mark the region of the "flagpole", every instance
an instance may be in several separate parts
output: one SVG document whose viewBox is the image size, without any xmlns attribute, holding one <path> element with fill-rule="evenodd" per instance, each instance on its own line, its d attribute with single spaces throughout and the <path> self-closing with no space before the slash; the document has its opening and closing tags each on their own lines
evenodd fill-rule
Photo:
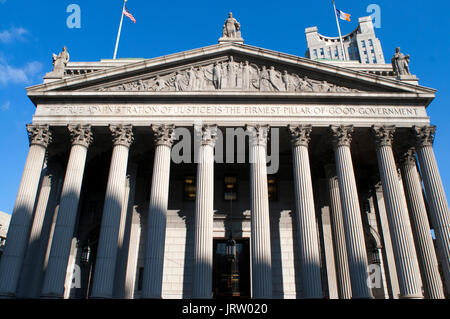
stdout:
<svg viewBox="0 0 450 319">
<path fill-rule="evenodd" d="M 124 0 L 124 3 L 122 13 L 121 19 L 118 32 L 116 43 L 114 54 L 114 55 L 113 59 L 115 60 L 116 59 L 118 47 L 121 33 L 123 21 L 125 7 L 127 0 Z"/>
<path fill-rule="evenodd" d="M 342 37 L 341 32 L 339 20 L 337 16 L 337 13 L 335 4 L 335 0 L 333 0 L 334 13 L 335 15 L 338 29 L 341 45 L 344 61 L 347 61 L 347 56 L 346 51 L 345 51 Z"/>
</svg>

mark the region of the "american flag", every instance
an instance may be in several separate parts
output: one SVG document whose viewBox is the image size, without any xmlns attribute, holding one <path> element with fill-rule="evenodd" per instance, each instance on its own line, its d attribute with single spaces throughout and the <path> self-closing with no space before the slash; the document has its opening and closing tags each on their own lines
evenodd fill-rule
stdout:
<svg viewBox="0 0 450 319">
<path fill-rule="evenodd" d="M 136 21 L 132 14 L 128 11 L 126 7 L 124 7 L 123 14 L 129 18 L 135 23 L 136 23 Z"/>
</svg>

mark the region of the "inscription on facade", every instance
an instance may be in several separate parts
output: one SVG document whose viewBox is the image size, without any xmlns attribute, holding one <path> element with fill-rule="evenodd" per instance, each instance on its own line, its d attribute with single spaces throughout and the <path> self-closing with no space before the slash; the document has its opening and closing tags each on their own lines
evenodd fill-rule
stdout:
<svg viewBox="0 0 450 319">
<path fill-rule="evenodd" d="M 180 106 L 164 105 L 101 105 L 93 106 L 76 105 L 72 106 L 38 106 L 36 116 L 56 116 L 60 115 L 69 116 L 97 116 L 108 115 L 112 116 L 116 115 L 133 116 L 181 116 L 185 115 L 194 116 L 281 116 L 329 116 L 362 117 L 405 117 L 410 118 L 426 116 L 425 109 L 416 107 L 400 107 L 360 106 L 306 106 L 302 105 L 296 106 L 262 105 L 184 105 Z"/>
</svg>

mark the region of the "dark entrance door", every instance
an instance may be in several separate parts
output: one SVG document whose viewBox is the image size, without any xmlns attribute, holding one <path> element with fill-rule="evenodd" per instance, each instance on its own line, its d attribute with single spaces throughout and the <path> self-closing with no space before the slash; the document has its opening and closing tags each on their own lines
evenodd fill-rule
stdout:
<svg viewBox="0 0 450 319">
<path fill-rule="evenodd" d="M 213 273 L 213 298 L 250 298 L 250 268 L 249 239 L 242 239 L 236 240 L 236 258 L 233 262 L 227 255 L 227 239 L 214 239 L 214 246 Z"/>
</svg>

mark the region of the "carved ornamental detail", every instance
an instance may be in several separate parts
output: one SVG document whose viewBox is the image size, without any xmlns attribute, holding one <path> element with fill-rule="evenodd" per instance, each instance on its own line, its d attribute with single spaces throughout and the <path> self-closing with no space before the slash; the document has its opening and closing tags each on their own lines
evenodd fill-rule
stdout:
<svg viewBox="0 0 450 319">
<path fill-rule="evenodd" d="M 291 140 L 293 148 L 294 147 L 299 146 L 303 146 L 308 147 L 311 138 L 310 135 L 312 130 L 312 126 L 310 125 L 302 125 L 294 126 L 288 125 L 288 129 L 291 135 Z"/>
<path fill-rule="evenodd" d="M 197 136 L 201 141 L 201 145 L 208 145 L 214 147 L 216 142 L 217 136 L 217 131 L 218 129 L 217 125 L 195 125 L 194 128 L 195 131 Z"/>
<path fill-rule="evenodd" d="M 77 125 L 68 125 L 68 129 L 71 136 L 72 145 L 81 145 L 87 147 L 91 144 L 93 140 L 93 136 L 91 128 L 91 125 L 83 125 L 79 124 Z"/>
<path fill-rule="evenodd" d="M 261 125 L 257 124 L 259 125 L 247 125 L 245 130 L 249 133 L 249 137 L 250 145 L 265 146 L 267 145 L 268 136 L 270 127 L 269 125 Z"/>
<path fill-rule="evenodd" d="M 28 124 L 26 127 L 29 139 L 30 146 L 33 145 L 40 145 L 44 147 L 45 149 L 52 141 L 52 135 L 48 125 L 36 125 Z"/>
<path fill-rule="evenodd" d="M 157 75 L 112 86 L 99 88 L 98 90 L 107 92 L 124 91 L 165 92 L 172 91 L 176 92 L 187 91 L 213 91 L 217 90 L 232 91 L 288 92 L 318 92 L 320 93 L 361 92 L 361 91 L 329 83 L 326 81 L 322 81 L 310 79 L 307 76 L 294 73 L 284 70 L 277 69 L 273 66 L 259 66 L 248 61 L 235 61 L 232 55 L 225 61 L 218 61 L 207 65 L 197 66 L 192 66 L 165 74 Z"/>
<path fill-rule="evenodd" d="M 340 146 L 345 146 L 350 147 L 351 141 L 352 139 L 351 134 L 353 133 L 354 129 L 353 125 L 345 126 L 346 125 L 342 125 L 336 126 L 332 125 L 328 128 L 331 136 L 332 142 L 333 147 L 336 148 Z"/>
<path fill-rule="evenodd" d="M 175 126 L 173 125 L 168 125 L 163 124 L 159 125 L 152 125 L 151 127 L 154 134 L 154 139 L 155 145 L 164 145 L 170 147 L 172 147 L 174 141 L 175 135 Z"/>
<path fill-rule="evenodd" d="M 134 140 L 133 135 L 133 129 L 132 125 L 123 125 L 119 124 L 121 125 L 110 125 L 109 128 L 111 132 L 113 140 L 114 145 L 122 145 L 128 147 L 130 147 Z"/>
<path fill-rule="evenodd" d="M 420 147 L 433 146 L 435 135 L 436 130 L 436 126 L 422 126 L 424 127 L 413 126 L 413 131 L 415 135 L 416 141 L 417 146 Z"/>
<path fill-rule="evenodd" d="M 378 148 L 385 146 L 392 146 L 393 138 L 394 138 L 395 126 L 377 126 L 373 125 L 371 128 L 372 133 L 377 147 Z"/>
</svg>

